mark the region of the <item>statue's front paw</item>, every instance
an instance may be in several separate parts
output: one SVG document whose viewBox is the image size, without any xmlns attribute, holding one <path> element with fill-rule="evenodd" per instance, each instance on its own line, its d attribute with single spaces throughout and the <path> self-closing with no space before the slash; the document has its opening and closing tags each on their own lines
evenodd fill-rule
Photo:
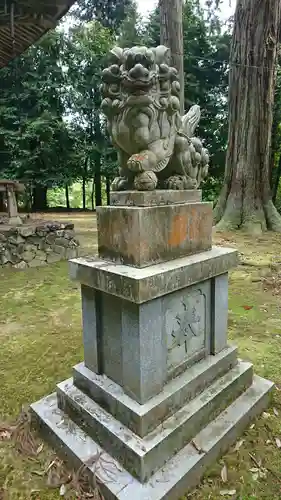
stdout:
<svg viewBox="0 0 281 500">
<path fill-rule="evenodd" d="M 172 176 L 165 181 L 165 187 L 166 189 L 175 190 L 197 189 L 197 180 L 190 177 L 184 176 L 178 176 L 174 175 L 176 176 Z"/>
<path fill-rule="evenodd" d="M 198 179 L 187 176 L 186 176 L 184 180 L 185 185 L 184 189 L 197 189 L 198 185 L 197 184 L 197 180 Z"/>
<path fill-rule="evenodd" d="M 143 172 L 150 169 L 149 166 L 149 155 L 144 153 L 140 153 L 136 154 L 133 154 L 129 159 L 127 163 L 127 166 L 130 171 L 137 173 Z"/>
<path fill-rule="evenodd" d="M 143 164 L 144 159 L 145 159 L 143 155 L 139 154 L 133 154 L 129 159 L 127 163 L 127 166 L 130 171 L 137 173 L 144 171 Z"/>
<path fill-rule="evenodd" d="M 152 171 L 147 171 L 141 173 L 137 175 L 136 176 L 134 180 L 134 188 L 140 191 L 151 191 L 156 189 L 158 180 L 156 174 Z"/>
<path fill-rule="evenodd" d="M 129 182 L 127 178 L 125 177 L 116 177 L 113 181 L 111 185 L 111 186 L 112 191 L 124 191 L 129 189 Z"/>
<path fill-rule="evenodd" d="M 165 188 L 171 190 L 184 190 L 185 188 L 184 177 L 175 175 L 170 177 L 165 181 Z"/>
</svg>

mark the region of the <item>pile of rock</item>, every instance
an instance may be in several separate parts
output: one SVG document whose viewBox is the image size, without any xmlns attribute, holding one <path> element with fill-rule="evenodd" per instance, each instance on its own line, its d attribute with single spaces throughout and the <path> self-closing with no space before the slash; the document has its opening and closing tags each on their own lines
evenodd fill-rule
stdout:
<svg viewBox="0 0 281 500">
<path fill-rule="evenodd" d="M 24 269 L 28 267 L 36 267 L 59 261 L 77 257 L 78 253 L 79 241 L 75 238 L 74 227 L 74 223 L 46 222 L 42 222 L 32 223 L 16 227 L 6 225 L 0 226 L 0 265 L 7 267 L 12 267 L 20 269 Z"/>
</svg>

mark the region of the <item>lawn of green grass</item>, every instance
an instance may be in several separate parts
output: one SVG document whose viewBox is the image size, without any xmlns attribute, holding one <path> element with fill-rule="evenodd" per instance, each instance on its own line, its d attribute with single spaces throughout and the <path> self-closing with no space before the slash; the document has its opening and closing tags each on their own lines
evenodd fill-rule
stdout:
<svg viewBox="0 0 281 500">
<path fill-rule="evenodd" d="M 242 234 L 215 235 L 214 240 L 219 244 L 236 247 L 241 252 L 242 264 L 230 275 L 229 328 L 229 339 L 239 347 L 240 357 L 252 361 L 258 374 L 274 381 L 277 385 L 271 406 L 242 437 L 238 446 L 221 459 L 209 472 L 200 487 L 186 497 L 194 500 L 232 498 L 243 500 L 281 499 L 281 450 L 277 445 L 281 435 L 281 349 L 281 240 L 279 236 L 269 233 L 258 239 L 252 239 Z M 68 263 L 62 262 L 43 268 L 18 271 L 0 268 L 0 417 L 2 421 L 12 421 L 19 413 L 22 407 L 54 391 L 56 383 L 70 376 L 72 366 L 83 359 L 81 327 L 81 307 L 79 286 L 68 279 Z M 1 440 L 0 445 L 0 497 L 11 499 L 60 499 L 59 489 L 52 489 L 47 486 L 44 471 L 53 454 L 46 445 L 36 458 L 24 457 L 15 452 L 10 440 Z M 48 213 L 47 218 L 73 220 L 81 243 L 81 254 L 96 253 L 96 225 L 93 214 L 76 214 L 53 216 Z M 221 471 L 225 464 L 227 471 L 227 482 L 222 482 Z M 221 495 L 222 490 L 237 491 L 230 496 Z"/>
</svg>

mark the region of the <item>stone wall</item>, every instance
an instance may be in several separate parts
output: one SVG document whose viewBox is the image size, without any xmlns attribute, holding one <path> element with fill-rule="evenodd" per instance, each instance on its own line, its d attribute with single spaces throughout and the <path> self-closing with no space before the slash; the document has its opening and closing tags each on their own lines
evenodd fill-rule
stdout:
<svg viewBox="0 0 281 500">
<path fill-rule="evenodd" d="M 79 242 L 75 237 L 74 228 L 74 224 L 70 223 L 50 222 L 40 222 L 36 222 L 22 225 L 18 227 L 14 227 L 6 225 L 0 225 L 0 265 L 4 267 L 13 267 L 19 269 L 41 266 L 59 261 L 77 257 L 78 253 Z"/>
</svg>

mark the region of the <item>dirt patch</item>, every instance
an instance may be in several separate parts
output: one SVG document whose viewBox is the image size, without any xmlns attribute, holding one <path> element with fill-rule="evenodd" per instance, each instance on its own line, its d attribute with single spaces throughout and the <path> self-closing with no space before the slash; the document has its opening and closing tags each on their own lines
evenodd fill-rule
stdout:
<svg viewBox="0 0 281 500">
<path fill-rule="evenodd" d="M 0 325 L 0 337 L 3 337 L 18 334 L 22 332 L 23 330 L 23 325 L 17 322 L 11 322 L 9 321 L 5 323 L 1 322 Z"/>
</svg>

